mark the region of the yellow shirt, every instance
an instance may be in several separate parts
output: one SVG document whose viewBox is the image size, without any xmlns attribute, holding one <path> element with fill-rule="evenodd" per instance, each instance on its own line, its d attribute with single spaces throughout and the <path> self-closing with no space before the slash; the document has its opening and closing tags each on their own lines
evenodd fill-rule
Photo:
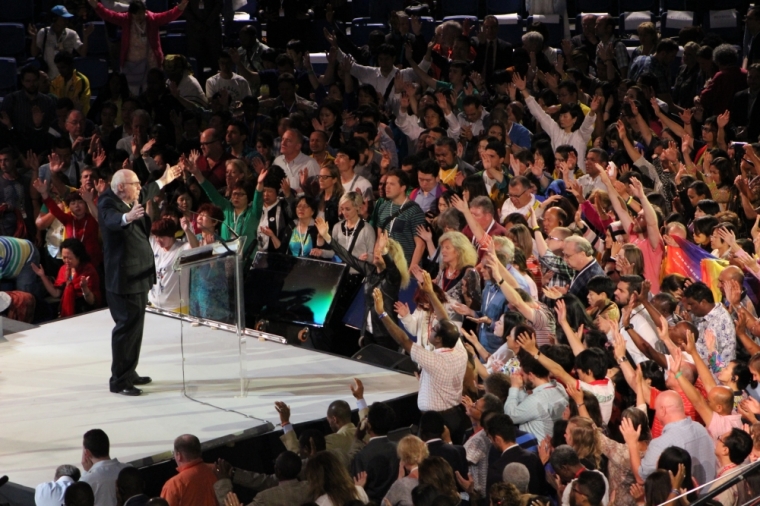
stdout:
<svg viewBox="0 0 760 506">
<path fill-rule="evenodd" d="M 74 103 L 76 108 L 82 112 L 86 116 L 90 108 L 90 101 L 91 93 L 89 81 L 85 75 L 76 70 L 67 83 L 61 74 L 51 81 L 50 88 L 50 93 L 59 98 L 69 97 Z"/>
<path fill-rule="evenodd" d="M 446 170 L 440 168 L 439 175 L 441 183 L 447 186 L 452 187 L 456 187 L 456 176 L 458 172 L 458 166 L 455 166 L 454 168 Z"/>
</svg>

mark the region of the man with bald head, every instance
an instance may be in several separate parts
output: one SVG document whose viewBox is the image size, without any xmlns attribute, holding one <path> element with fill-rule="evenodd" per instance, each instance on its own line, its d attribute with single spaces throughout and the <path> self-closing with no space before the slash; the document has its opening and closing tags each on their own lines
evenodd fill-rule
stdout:
<svg viewBox="0 0 760 506">
<path fill-rule="evenodd" d="M 217 478 L 211 465 L 204 463 L 202 459 L 202 448 L 199 440 L 195 435 L 186 434 L 176 438 L 174 442 L 173 456 L 177 464 L 177 470 L 179 474 L 167 481 L 161 491 L 161 497 L 167 501 L 170 506 L 218 506 L 214 489 Z"/>
<path fill-rule="evenodd" d="M 213 184 L 215 188 L 220 189 L 226 185 L 226 161 L 235 158 L 224 149 L 222 136 L 212 127 L 201 132 L 200 141 L 202 155 L 195 163 L 205 178 Z"/>
<path fill-rule="evenodd" d="M 745 277 L 742 269 L 734 265 L 728 265 L 719 275 L 719 285 L 721 293 L 723 297 L 723 304 L 728 307 L 729 303 L 732 307 L 729 309 L 731 316 L 736 320 L 738 316 L 734 308 L 740 306 L 744 307 L 754 318 L 758 317 L 753 303 L 747 294 L 743 286 Z"/>
<path fill-rule="evenodd" d="M 659 457 L 666 448 L 674 446 L 684 449 L 692 456 L 692 475 L 698 483 L 705 483 L 715 478 L 716 472 L 716 462 L 714 454 L 714 443 L 705 427 L 686 416 L 683 401 L 677 392 L 669 390 L 658 395 L 655 404 L 655 418 L 663 424 L 664 429 L 661 435 L 652 440 L 639 466 L 639 474 L 643 480 L 656 470 Z"/>
<path fill-rule="evenodd" d="M 136 174 L 127 168 L 117 171 L 112 178 L 111 185 L 98 199 L 98 218 L 103 245 L 107 301 L 115 326 L 112 332 L 112 362 L 109 386 L 111 392 L 131 396 L 141 395 L 141 390 L 134 386 L 152 382 L 150 377 L 140 377 L 136 371 L 142 339 L 145 310 L 148 300 L 148 292 L 156 281 L 154 255 L 149 240 L 151 222 L 142 205 L 154 198 L 164 186 L 170 183 L 182 173 L 180 167 L 168 167 L 161 178 L 143 188 Z"/>
<path fill-rule="evenodd" d="M 699 358 L 695 356 L 697 370 L 709 389 L 706 400 L 696 388 L 681 375 L 675 375 L 680 386 L 686 396 L 702 419 L 713 441 L 717 443 L 718 437 L 734 428 L 742 428 L 742 418 L 740 414 L 733 414 L 734 404 L 734 393 L 731 388 L 717 384 L 707 366 Z M 672 357 L 674 367 L 678 367 L 681 362 L 681 354 L 678 350 Z"/>
</svg>

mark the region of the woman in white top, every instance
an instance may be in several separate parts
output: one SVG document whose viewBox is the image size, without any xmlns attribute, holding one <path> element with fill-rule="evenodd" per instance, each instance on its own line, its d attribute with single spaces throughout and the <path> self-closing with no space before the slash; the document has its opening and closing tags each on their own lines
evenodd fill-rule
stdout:
<svg viewBox="0 0 760 506">
<path fill-rule="evenodd" d="M 420 117 L 410 113 L 410 97 L 405 94 L 401 96 L 399 111 L 395 121 L 398 128 L 414 143 L 418 140 L 423 131 L 438 127 L 445 128 L 447 132 L 447 136 L 453 139 L 459 139 L 461 129 L 457 118 L 453 113 L 447 98 L 441 93 L 436 93 L 437 104 L 423 96 L 417 109 Z"/>
<path fill-rule="evenodd" d="M 374 249 L 376 234 L 375 229 L 360 217 L 359 213 L 364 203 L 364 199 L 360 193 L 351 191 L 342 195 L 339 201 L 338 210 L 344 219 L 334 225 L 332 229 L 332 238 L 340 243 L 347 251 L 360 260 L 367 260 Z M 317 240 L 318 248 L 311 251 L 311 255 L 327 259 L 335 258 L 334 252 L 330 249 L 322 249 L 325 241 Z M 352 268 L 349 273 L 351 277 L 359 276 L 357 288 L 361 281 L 362 275 Z"/>
<path fill-rule="evenodd" d="M 398 301 L 394 305 L 394 309 L 398 315 L 404 327 L 408 332 L 416 337 L 416 344 L 434 352 L 434 346 L 429 343 L 429 337 L 433 328 L 437 322 L 437 318 L 429 302 L 427 294 L 418 287 L 413 297 L 413 300 L 416 306 L 414 312 L 410 312 L 408 304 Z M 434 283 L 432 288 L 443 305 L 448 301 L 441 287 Z"/>
<path fill-rule="evenodd" d="M 342 506 L 350 501 L 358 500 L 366 504 L 370 501 L 362 485 L 366 480 L 366 472 L 352 480 L 346 468 L 334 453 L 327 451 L 322 451 L 317 453 L 308 460 L 304 474 L 309 486 L 310 497 L 320 506 Z"/>
<path fill-rule="evenodd" d="M 550 137 L 552 145 L 552 149 L 556 150 L 558 146 L 569 144 L 576 148 L 579 167 L 585 170 L 585 157 L 587 146 L 593 132 L 596 115 L 602 103 L 602 98 L 595 95 L 590 106 L 591 110 L 584 119 L 580 127 L 576 129 L 577 120 L 583 114 L 579 105 L 575 104 L 570 105 L 566 104 L 562 105 L 559 111 L 559 118 L 557 122 L 542 109 L 526 88 L 526 80 L 516 72 L 513 76 L 513 82 L 517 88 L 522 93 L 528 108 L 536 120 Z"/>
<path fill-rule="evenodd" d="M 153 223 L 151 229 L 150 243 L 154 254 L 156 273 L 156 282 L 149 292 L 149 301 L 152 306 L 169 311 L 187 313 L 189 279 L 181 283 L 180 272 L 174 270 L 173 265 L 176 259 L 182 251 L 190 247 L 188 243 L 177 241 L 176 234 L 178 228 L 176 222 L 170 218 L 164 218 Z M 182 221 L 182 227 L 188 235 L 194 235 L 192 221 L 183 216 Z"/>
</svg>

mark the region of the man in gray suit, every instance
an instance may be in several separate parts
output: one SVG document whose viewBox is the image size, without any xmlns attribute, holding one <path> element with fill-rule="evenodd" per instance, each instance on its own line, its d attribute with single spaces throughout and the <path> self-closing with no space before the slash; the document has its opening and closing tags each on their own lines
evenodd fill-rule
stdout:
<svg viewBox="0 0 760 506">
<path fill-rule="evenodd" d="M 227 473 L 227 477 L 220 479 L 215 485 L 215 490 L 219 504 L 225 504 L 224 498 L 231 494 L 235 504 L 240 504 L 236 496 L 232 491 L 232 481 L 243 486 L 259 490 L 253 501 L 249 506 L 291 506 L 305 503 L 310 500 L 307 482 L 297 480 L 302 466 L 301 458 L 297 454 L 290 451 L 285 451 L 278 456 L 275 462 L 275 472 L 274 476 L 244 471 L 235 469 L 234 475 L 231 468 L 224 469 L 223 461 L 217 468 L 219 474 Z"/>
<path fill-rule="evenodd" d="M 109 386 L 111 392 L 131 396 L 141 395 L 142 391 L 134 386 L 147 384 L 153 381 L 148 377 L 141 377 L 136 373 L 143 333 L 145 310 L 148 300 L 148 292 L 156 281 L 154 255 L 149 242 L 151 222 L 142 205 L 152 199 L 165 186 L 181 174 L 180 167 L 168 167 L 161 178 L 142 189 L 137 175 L 132 170 L 122 169 L 114 174 L 110 187 L 98 198 L 98 218 L 103 245 L 107 302 L 115 325 L 112 334 L 112 365 Z"/>
</svg>

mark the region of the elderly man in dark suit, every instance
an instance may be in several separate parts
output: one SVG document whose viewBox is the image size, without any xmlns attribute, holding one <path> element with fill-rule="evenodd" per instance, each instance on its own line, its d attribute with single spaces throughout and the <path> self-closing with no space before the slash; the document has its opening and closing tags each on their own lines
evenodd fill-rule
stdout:
<svg viewBox="0 0 760 506">
<path fill-rule="evenodd" d="M 487 484 L 486 491 L 490 491 L 491 485 L 502 481 L 504 468 L 509 464 L 515 462 L 525 465 L 530 473 L 530 478 L 528 489 L 531 494 L 545 495 L 548 491 L 546 477 L 542 462 L 536 454 L 522 449 L 516 442 L 516 427 L 509 415 L 499 414 L 489 419 L 486 426 L 486 432 L 493 445 L 489 457 L 489 466 L 487 476 Z"/>
<path fill-rule="evenodd" d="M 181 174 L 181 168 L 169 166 L 161 178 L 142 189 L 137 175 L 132 170 L 124 169 L 115 172 L 110 187 L 98 198 L 99 221 L 104 253 L 105 281 L 108 306 L 115 324 L 112 334 L 112 361 L 110 385 L 111 392 L 132 396 L 140 395 L 142 391 L 134 386 L 151 383 L 151 378 L 138 376 L 136 369 L 138 363 L 144 324 L 145 307 L 148 301 L 148 292 L 156 281 L 154 257 L 149 241 L 151 222 L 145 211 L 143 204 L 153 198 L 165 186 Z"/>
<path fill-rule="evenodd" d="M 492 15 L 488 15 L 484 19 L 482 26 L 482 32 L 478 34 L 478 37 L 475 44 L 477 55 L 472 67 L 475 71 L 480 72 L 487 81 L 489 82 L 495 70 L 503 70 L 512 65 L 513 48 L 510 43 L 498 38 L 499 23 L 496 17 Z"/>
</svg>

